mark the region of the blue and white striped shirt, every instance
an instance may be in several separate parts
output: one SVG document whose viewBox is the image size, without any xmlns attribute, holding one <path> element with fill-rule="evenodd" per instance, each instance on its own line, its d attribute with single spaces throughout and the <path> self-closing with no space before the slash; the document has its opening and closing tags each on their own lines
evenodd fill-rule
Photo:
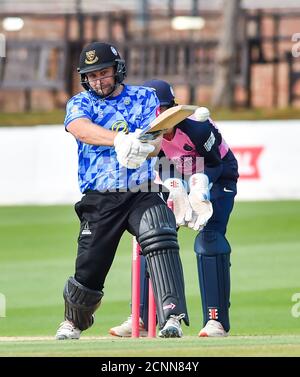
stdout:
<svg viewBox="0 0 300 377">
<path fill-rule="evenodd" d="M 159 106 L 159 102 L 153 89 L 137 86 L 131 86 L 125 85 L 122 92 L 118 96 L 102 99 L 91 91 L 81 92 L 70 99 L 66 107 L 65 128 L 72 121 L 79 118 L 88 118 L 95 124 L 110 130 L 118 131 L 125 130 L 133 133 L 136 129 L 145 129 L 156 118 Z M 101 191 L 121 189 L 126 190 L 140 185 L 143 183 L 154 179 L 154 167 L 156 158 L 151 158 L 146 161 L 137 169 L 126 169 L 117 162 L 115 147 L 90 145 L 77 140 L 78 148 L 78 162 L 79 166 L 78 173 L 79 186 L 82 193 L 88 190 L 96 190 Z"/>
</svg>

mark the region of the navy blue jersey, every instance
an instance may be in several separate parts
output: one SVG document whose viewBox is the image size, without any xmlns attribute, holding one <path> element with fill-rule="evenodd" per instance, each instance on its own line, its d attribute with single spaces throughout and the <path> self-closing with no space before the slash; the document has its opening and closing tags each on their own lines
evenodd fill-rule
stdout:
<svg viewBox="0 0 300 377">
<path fill-rule="evenodd" d="M 238 171 L 237 162 L 232 152 L 223 138 L 214 122 L 210 119 L 204 122 L 197 121 L 188 118 L 179 123 L 175 128 L 175 134 L 171 140 L 163 139 L 162 146 L 162 150 L 166 157 L 174 163 L 178 171 L 187 174 L 193 174 L 199 172 L 204 172 L 208 177 L 210 182 L 214 183 L 218 180 L 232 180 L 236 182 L 238 178 Z M 200 165 L 197 160 L 204 161 Z"/>
</svg>

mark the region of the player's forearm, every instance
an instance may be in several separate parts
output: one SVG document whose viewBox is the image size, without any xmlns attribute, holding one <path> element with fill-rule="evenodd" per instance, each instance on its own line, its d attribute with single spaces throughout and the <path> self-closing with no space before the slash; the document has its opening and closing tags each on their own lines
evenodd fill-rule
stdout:
<svg viewBox="0 0 300 377">
<path fill-rule="evenodd" d="M 86 144 L 97 145 L 110 146 L 114 146 L 114 139 L 117 133 L 113 131 L 108 130 L 103 127 L 96 125 L 86 118 L 81 118 L 73 121 L 67 126 L 67 130 L 78 140 Z"/>
</svg>

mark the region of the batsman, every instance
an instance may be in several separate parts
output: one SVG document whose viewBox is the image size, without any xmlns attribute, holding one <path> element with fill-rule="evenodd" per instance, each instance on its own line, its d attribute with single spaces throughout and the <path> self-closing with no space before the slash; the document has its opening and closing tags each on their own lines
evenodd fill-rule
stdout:
<svg viewBox="0 0 300 377">
<path fill-rule="evenodd" d="M 173 213 L 157 193 L 148 191 L 148 186 L 154 179 L 155 156 L 160 150 L 160 138 L 153 142 L 141 142 L 138 138 L 141 131 L 149 126 L 159 113 L 159 102 L 154 90 L 145 87 L 125 85 L 126 67 L 117 49 L 109 43 L 92 42 L 81 51 L 78 70 L 84 90 L 70 99 L 67 105 L 65 123 L 65 129 L 75 137 L 78 147 L 78 181 L 83 197 L 74 207 L 80 222 L 80 229 L 78 239 L 78 248 L 74 275 L 67 279 L 63 292 L 65 307 L 64 321 L 60 325 L 56 334 L 56 340 L 78 339 L 82 331 L 88 329 L 94 323 L 94 314 L 101 303 L 104 292 L 104 283 L 114 259 L 121 236 L 126 230 L 136 237 L 147 262 L 149 272 L 153 285 L 161 337 L 182 337 L 181 320 L 189 325 L 184 289 L 184 280 L 177 239 L 176 220 Z"/>
<path fill-rule="evenodd" d="M 225 236 L 229 219 L 234 205 L 234 199 L 237 192 L 238 166 L 236 158 L 212 120 L 206 108 L 200 108 L 192 116 L 184 120 L 164 134 L 160 156 L 165 156 L 175 165 L 178 177 L 170 177 L 170 171 L 164 172 L 168 175 L 163 178 L 164 170 L 160 173 L 163 184 L 169 191 L 169 198 L 172 199 L 177 226 L 186 226 L 199 232 L 195 238 L 194 247 L 196 257 L 203 315 L 203 326 L 198 335 L 202 337 L 222 337 L 228 335 L 230 328 L 229 314 L 230 300 L 230 259 L 231 247 Z M 144 86 L 153 88 L 159 99 L 161 112 L 176 105 L 174 93 L 170 84 L 162 80 L 152 80 L 145 82 Z M 146 267 L 147 261 L 143 261 L 141 272 L 142 278 L 141 284 L 140 331 L 141 336 L 147 336 L 147 300 Z M 120 325 L 110 329 L 110 335 L 126 337 L 131 336 L 132 326 L 131 315 L 127 320 Z M 183 172 L 186 180 L 181 180 Z"/>
</svg>

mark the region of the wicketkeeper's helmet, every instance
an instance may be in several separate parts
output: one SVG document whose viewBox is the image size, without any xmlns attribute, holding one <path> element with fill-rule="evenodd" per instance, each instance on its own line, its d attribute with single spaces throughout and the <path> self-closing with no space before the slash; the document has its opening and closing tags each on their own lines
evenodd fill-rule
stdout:
<svg viewBox="0 0 300 377">
<path fill-rule="evenodd" d="M 79 64 L 77 70 L 81 76 L 81 83 L 84 89 L 89 90 L 90 88 L 89 84 L 86 82 L 86 78 L 85 74 L 91 72 L 103 69 L 111 66 L 115 67 L 115 76 L 117 85 L 121 84 L 124 80 L 126 76 L 126 68 L 125 61 L 121 57 L 117 49 L 112 45 L 107 43 L 97 42 L 93 42 L 84 47 L 80 55 Z"/>
<path fill-rule="evenodd" d="M 158 80 L 154 79 L 155 80 L 151 80 L 144 82 L 143 86 L 148 87 L 155 89 L 157 97 L 158 97 L 160 104 L 160 106 L 164 106 L 173 107 L 175 104 L 175 97 L 173 89 L 171 85 L 167 82 L 162 80 Z"/>
</svg>

